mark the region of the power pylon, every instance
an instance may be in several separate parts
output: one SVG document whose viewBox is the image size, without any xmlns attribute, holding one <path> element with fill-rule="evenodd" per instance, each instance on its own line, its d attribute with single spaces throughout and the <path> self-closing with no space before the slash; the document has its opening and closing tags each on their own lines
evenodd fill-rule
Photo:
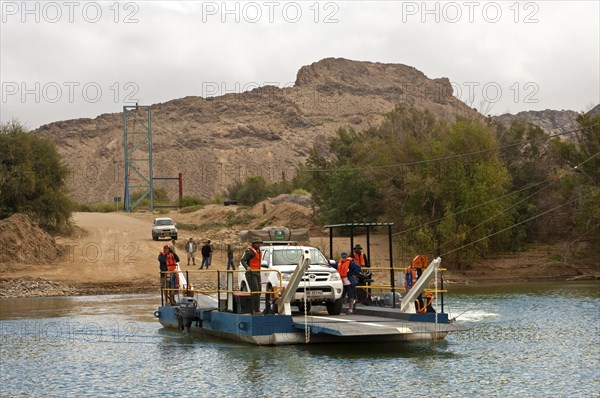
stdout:
<svg viewBox="0 0 600 398">
<path fill-rule="evenodd" d="M 136 106 L 123 106 L 123 113 L 124 135 L 124 168 L 125 178 L 124 205 L 125 211 L 130 212 L 143 200 L 149 196 L 150 200 L 150 209 L 154 210 L 153 180 L 152 163 L 152 137 L 151 114 L 151 106 L 139 106 L 136 102 Z M 131 192 L 141 191 L 141 195 L 132 205 L 131 200 Z"/>
</svg>

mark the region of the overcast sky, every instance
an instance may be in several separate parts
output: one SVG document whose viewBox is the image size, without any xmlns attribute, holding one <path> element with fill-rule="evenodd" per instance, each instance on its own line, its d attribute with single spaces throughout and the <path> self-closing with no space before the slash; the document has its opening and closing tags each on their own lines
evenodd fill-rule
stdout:
<svg viewBox="0 0 600 398">
<path fill-rule="evenodd" d="M 411 65 L 431 78 L 448 77 L 453 84 L 456 97 L 489 114 L 548 109 L 586 111 L 600 102 L 600 1 L 458 1 L 454 2 L 390 1 L 287 1 L 225 2 L 176 1 L 86 2 L 1 1 L 0 37 L 1 121 L 16 119 L 32 129 L 53 121 L 86 117 L 121 111 L 124 104 L 153 104 L 187 96 L 210 96 L 242 91 L 266 84 L 291 86 L 300 67 L 328 57 Z"/>
</svg>

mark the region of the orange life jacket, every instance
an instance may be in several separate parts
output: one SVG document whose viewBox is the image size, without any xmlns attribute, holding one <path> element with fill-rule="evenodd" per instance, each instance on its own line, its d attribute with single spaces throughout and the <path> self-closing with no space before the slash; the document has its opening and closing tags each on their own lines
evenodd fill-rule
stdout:
<svg viewBox="0 0 600 398">
<path fill-rule="evenodd" d="M 168 271 L 175 271 L 176 269 L 177 263 L 172 252 L 169 252 L 166 257 L 166 264 L 168 268 Z"/>
<path fill-rule="evenodd" d="M 256 250 L 251 244 L 249 248 L 254 254 L 254 256 L 248 261 L 249 267 L 250 269 L 255 270 L 260 270 L 261 266 L 261 254 L 260 250 Z"/>
<path fill-rule="evenodd" d="M 347 277 L 350 264 L 350 261 L 352 261 L 348 259 L 346 260 L 340 259 L 338 263 L 338 272 L 341 278 Z"/>
<path fill-rule="evenodd" d="M 353 255 L 353 261 L 362 267 L 366 265 L 365 256 L 365 254 L 363 253 L 356 253 L 356 251 Z"/>
</svg>

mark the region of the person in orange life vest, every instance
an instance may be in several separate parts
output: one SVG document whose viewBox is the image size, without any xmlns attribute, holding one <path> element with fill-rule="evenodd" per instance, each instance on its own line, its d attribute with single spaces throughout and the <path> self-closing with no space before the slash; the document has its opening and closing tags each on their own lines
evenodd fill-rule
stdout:
<svg viewBox="0 0 600 398">
<path fill-rule="evenodd" d="M 346 313 L 349 315 L 353 314 L 353 312 L 356 302 L 356 287 L 358 283 L 358 278 L 361 272 L 361 266 L 351 260 L 348 269 L 347 277 L 350 284 L 347 286 L 348 294 L 349 299 L 348 304 L 349 307 Z"/>
<path fill-rule="evenodd" d="M 159 266 L 161 273 L 161 288 L 176 288 L 176 277 L 174 272 L 170 273 L 165 273 L 169 271 L 175 271 L 179 258 L 175 252 L 170 250 L 169 246 L 165 245 L 158 256 Z M 174 306 L 174 291 L 164 291 L 165 298 L 165 302 Z"/>
<path fill-rule="evenodd" d="M 370 268 L 370 264 L 367 257 L 365 253 L 363 253 L 363 249 L 360 244 L 356 244 L 354 248 L 352 257 L 353 261 L 362 267 Z M 370 280 L 371 276 L 370 270 L 363 270 L 363 274 L 366 278 Z M 364 282 L 367 285 L 371 285 L 371 281 L 369 280 Z M 371 294 L 371 290 L 369 287 L 368 292 L 369 296 Z"/>
<path fill-rule="evenodd" d="M 256 238 L 251 241 L 251 243 L 245 251 L 241 259 L 241 264 L 246 270 L 245 276 L 251 292 L 261 292 L 261 280 L 260 271 L 262 258 L 260 248 L 262 241 L 260 238 Z M 260 314 L 260 294 L 252 294 L 251 298 L 253 311 L 253 315 L 257 315 Z"/>
<path fill-rule="evenodd" d="M 350 284 L 349 280 L 347 276 L 350 265 L 351 260 L 346 252 L 342 252 L 341 257 L 336 267 L 341 278 L 343 283 L 343 288 L 342 299 L 347 296 L 348 292 L 348 287 Z"/>
</svg>

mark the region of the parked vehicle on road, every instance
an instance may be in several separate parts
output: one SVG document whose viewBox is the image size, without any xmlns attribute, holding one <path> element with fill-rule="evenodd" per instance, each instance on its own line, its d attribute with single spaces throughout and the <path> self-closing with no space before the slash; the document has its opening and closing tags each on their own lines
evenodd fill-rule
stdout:
<svg viewBox="0 0 600 398">
<path fill-rule="evenodd" d="M 178 231 L 177 226 L 171 218 L 155 218 L 153 222 L 152 231 L 152 237 L 155 241 L 161 238 L 178 239 Z"/>
</svg>

